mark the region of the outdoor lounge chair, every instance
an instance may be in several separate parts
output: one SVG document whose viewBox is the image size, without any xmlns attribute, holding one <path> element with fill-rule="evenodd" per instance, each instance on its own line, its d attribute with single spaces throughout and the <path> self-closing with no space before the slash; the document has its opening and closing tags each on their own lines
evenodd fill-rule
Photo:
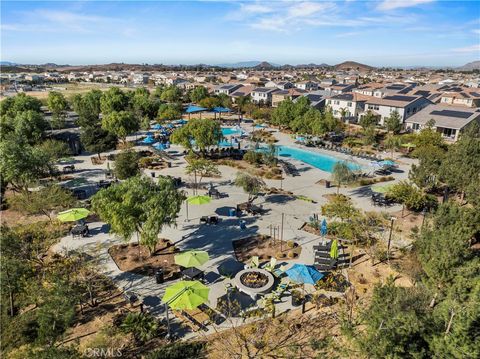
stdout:
<svg viewBox="0 0 480 359">
<path fill-rule="evenodd" d="M 249 267 L 250 268 L 258 268 L 259 266 L 259 257 L 257 256 L 252 256 L 250 260 Z"/>
<path fill-rule="evenodd" d="M 270 262 L 266 263 L 262 268 L 270 272 L 271 272 L 275 269 L 276 263 L 277 261 L 275 257 L 272 257 L 270 260 Z"/>
<path fill-rule="evenodd" d="M 285 265 L 283 265 L 278 268 L 272 270 L 272 274 L 277 278 L 280 278 L 285 275 L 285 273 L 287 266 Z"/>
</svg>

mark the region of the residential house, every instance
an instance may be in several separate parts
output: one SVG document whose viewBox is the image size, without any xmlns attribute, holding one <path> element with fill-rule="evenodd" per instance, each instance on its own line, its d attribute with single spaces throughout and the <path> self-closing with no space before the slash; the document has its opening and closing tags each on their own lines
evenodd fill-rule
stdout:
<svg viewBox="0 0 480 359">
<path fill-rule="evenodd" d="M 382 98 L 386 96 L 389 96 L 399 94 L 406 94 L 412 90 L 415 86 L 415 84 L 414 84 L 392 83 L 394 84 L 389 84 L 381 88 L 376 89 L 373 94 L 373 96 L 380 98 Z"/>
<path fill-rule="evenodd" d="M 384 98 L 370 97 L 365 103 L 364 111 L 371 111 L 378 116 L 379 125 L 383 125 L 386 118 L 390 117 L 392 112 L 397 111 L 401 117 L 403 122 L 408 118 L 422 109 L 431 103 L 429 100 L 421 96 L 392 95 L 383 97 Z"/>
<path fill-rule="evenodd" d="M 272 101 L 271 103 L 272 107 L 278 107 L 279 103 L 287 99 L 293 100 L 302 95 L 307 91 L 292 88 L 291 89 L 281 90 L 272 93 Z"/>
<path fill-rule="evenodd" d="M 358 120 L 359 116 L 364 110 L 364 104 L 368 97 L 357 93 L 344 93 L 326 97 L 325 102 L 325 106 L 329 107 L 336 118 L 343 118 L 344 120 L 356 122 Z"/>
<path fill-rule="evenodd" d="M 235 104 L 236 99 L 240 97 L 245 97 L 250 95 L 251 93 L 255 88 L 256 87 L 249 85 L 245 85 L 247 86 L 242 86 L 242 87 L 231 94 L 230 97 Z"/>
<path fill-rule="evenodd" d="M 314 108 L 319 110 L 323 108 L 325 106 L 326 92 L 325 90 L 318 90 L 312 92 L 306 93 L 301 96 L 294 99 L 294 103 L 296 100 L 297 102 L 300 97 L 306 97 L 308 98 L 310 102 L 310 106 Z"/>
<path fill-rule="evenodd" d="M 480 107 L 480 90 L 474 88 L 468 89 L 462 87 L 460 92 L 454 91 L 444 93 L 441 97 L 440 102 L 442 104 L 447 104 L 464 106 L 469 107 Z"/>
<path fill-rule="evenodd" d="M 224 84 L 218 86 L 214 89 L 214 93 L 218 95 L 219 94 L 224 94 L 229 95 L 238 90 L 243 86 L 240 84 Z"/>
<path fill-rule="evenodd" d="M 296 82 L 295 85 L 296 88 L 299 89 L 307 91 L 314 91 L 318 89 L 318 85 L 316 82 L 310 81 L 306 80 L 308 81 L 304 81 Z"/>
<path fill-rule="evenodd" d="M 444 138 L 450 141 L 457 141 L 460 133 L 471 124 L 474 122 L 480 123 L 480 109 L 469 109 L 459 106 L 455 107 L 448 105 L 437 104 L 433 105 L 430 105 L 410 117 L 405 121 L 407 129 L 411 129 L 416 133 L 427 126 L 432 119 L 434 121 L 433 128 L 440 132 Z"/>
<path fill-rule="evenodd" d="M 290 82 L 286 81 L 274 82 L 276 81 L 270 81 L 265 84 L 265 87 L 270 88 L 277 88 L 283 90 L 291 89 L 294 88 L 294 84 Z"/>
<path fill-rule="evenodd" d="M 350 92 L 356 87 L 352 84 L 336 83 L 336 84 L 329 86 L 325 87 L 325 89 L 331 96 Z"/>
<path fill-rule="evenodd" d="M 272 94 L 275 92 L 280 91 L 280 90 L 276 88 L 256 87 L 251 93 L 252 102 L 256 103 L 271 104 L 272 102 Z"/>
</svg>

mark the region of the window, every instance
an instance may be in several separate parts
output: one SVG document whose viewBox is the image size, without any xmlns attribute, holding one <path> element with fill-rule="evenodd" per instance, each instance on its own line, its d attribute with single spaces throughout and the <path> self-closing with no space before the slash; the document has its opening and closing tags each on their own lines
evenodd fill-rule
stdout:
<svg viewBox="0 0 480 359">
<path fill-rule="evenodd" d="M 351 107 L 352 106 L 352 102 L 347 102 L 347 107 Z"/>
<path fill-rule="evenodd" d="M 379 110 L 379 105 L 368 105 L 368 109 L 371 110 Z"/>
<path fill-rule="evenodd" d="M 412 126 L 413 129 L 415 130 L 419 130 L 420 129 L 420 125 L 418 123 L 414 123 Z"/>
</svg>

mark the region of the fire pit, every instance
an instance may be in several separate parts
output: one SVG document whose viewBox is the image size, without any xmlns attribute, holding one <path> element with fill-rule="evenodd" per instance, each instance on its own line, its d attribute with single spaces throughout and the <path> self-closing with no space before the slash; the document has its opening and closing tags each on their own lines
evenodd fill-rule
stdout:
<svg viewBox="0 0 480 359">
<path fill-rule="evenodd" d="M 256 268 L 250 268 L 238 272 L 234 279 L 234 281 L 238 289 L 254 298 L 259 294 L 264 294 L 270 291 L 274 283 L 274 279 L 272 274 L 264 269 Z"/>
</svg>

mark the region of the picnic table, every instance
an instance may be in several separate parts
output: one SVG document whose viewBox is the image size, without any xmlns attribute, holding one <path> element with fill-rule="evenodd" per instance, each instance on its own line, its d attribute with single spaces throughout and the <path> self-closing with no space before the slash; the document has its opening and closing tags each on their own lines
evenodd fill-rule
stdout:
<svg viewBox="0 0 480 359">
<path fill-rule="evenodd" d="M 189 280 L 202 279 L 204 272 L 194 267 L 190 267 L 192 268 L 188 268 L 181 271 L 182 277 L 183 277 Z"/>
<path fill-rule="evenodd" d="M 183 310 L 186 314 L 197 322 L 204 326 L 208 325 L 210 321 L 210 318 L 207 313 L 206 313 L 199 308 L 194 308 L 196 309 L 187 310 Z"/>
<path fill-rule="evenodd" d="M 211 224 L 218 224 L 219 219 L 218 216 L 202 216 L 200 219 L 200 223 Z"/>
<path fill-rule="evenodd" d="M 69 173 L 73 173 L 75 169 L 75 166 L 73 165 L 67 165 L 62 168 L 62 171 L 64 174 Z"/>
<path fill-rule="evenodd" d="M 71 233 L 73 238 L 78 237 L 84 237 L 88 236 L 89 232 L 89 230 L 88 225 L 84 224 L 85 225 L 78 225 L 74 226 L 71 230 Z"/>
</svg>

